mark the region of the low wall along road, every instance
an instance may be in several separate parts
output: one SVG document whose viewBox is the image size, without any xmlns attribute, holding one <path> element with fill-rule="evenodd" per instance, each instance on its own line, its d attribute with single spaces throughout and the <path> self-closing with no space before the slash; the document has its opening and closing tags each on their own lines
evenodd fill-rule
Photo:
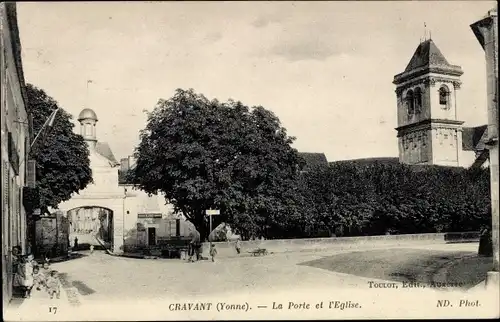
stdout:
<svg viewBox="0 0 500 322">
<path fill-rule="evenodd" d="M 462 233 L 437 233 L 421 234 L 387 235 L 351 237 L 315 238 L 309 239 L 293 239 L 241 241 L 241 255 L 248 255 L 250 251 L 260 248 L 264 248 L 270 253 L 301 252 L 308 252 L 332 249 L 371 248 L 382 248 L 386 246 L 399 246 L 410 245 L 459 243 L 478 242 L 480 236 L 479 232 L 464 232 Z M 217 250 L 217 257 L 232 257 L 237 256 L 235 248 L 235 241 L 229 242 L 214 242 Z M 203 243 L 203 252 L 204 256 L 208 256 L 209 246 L 209 242 Z"/>
</svg>

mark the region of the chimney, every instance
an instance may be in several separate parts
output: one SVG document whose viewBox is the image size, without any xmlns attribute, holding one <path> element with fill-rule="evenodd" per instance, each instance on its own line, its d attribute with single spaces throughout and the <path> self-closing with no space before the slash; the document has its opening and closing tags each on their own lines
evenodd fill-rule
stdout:
<svg viewBox="0 0 500 322">
<path fill-rule="evenodd" d="M 134 156 L 129 156 L 128 159 L 128 163 L 129 167 L 133 167 L 136 163 L 137 160 L 136 159 Z"/>
<path fill-rule="evenodd" d="M 123 173 L 124 172 L 128 171 L 130 167 L 129 158 L 122 158 L 120 161 L 120 165 L 121 165 L 120 169 Z"/>
</svg>

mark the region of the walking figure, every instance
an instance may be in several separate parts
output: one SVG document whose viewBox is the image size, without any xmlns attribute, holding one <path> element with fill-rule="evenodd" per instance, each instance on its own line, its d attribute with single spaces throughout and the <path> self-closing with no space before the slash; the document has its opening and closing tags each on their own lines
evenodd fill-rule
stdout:
<svg viewBox="0 0 500 322">
<path fill-rule="evenodd" d="M 210 247 L 210 254 L 212 262 L 215 262 L 215 257 L 217 254 L 217 250 L 215 246 L 215 244 L 211 244 Z"/>
<path fill-rule="evenodd" d="M 77 250 L 78 248 L 78 239 L 79 238 L 75 237 L 74 242 L 74 249 Z"/>
<path fill-rule="evenodd" d="M 90 254 L 92 254 L 94 250 L 94 245 L 90 245 Z"/>
</svg>

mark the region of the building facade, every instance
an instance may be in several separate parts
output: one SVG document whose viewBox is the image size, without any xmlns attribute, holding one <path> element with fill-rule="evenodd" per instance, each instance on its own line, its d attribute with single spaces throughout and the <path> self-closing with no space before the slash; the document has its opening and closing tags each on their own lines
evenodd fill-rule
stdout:
<svg viewBox="0 0 500 322">
<path fill-rule="evenodd" d="M 498 6 L 488 12 L 484 18 L 471 25 L 472 30 L 485 52 L 486 68 L 488 111 L 488 118 L 487 137 L 485 141 L 487 153 L 482 154 L 488 156 L 490 160 L 490 175 L 492 223 L 493 263 L 491 271 L 487 274 L 486 285 L 493 290 L 498 290 L 500 277 L 499 224 L 499 157 L 498 150 L 499 146 L 498 135 L 499 116 L 498 111 Z"/>
<path fill-rule="evenodd" d="M 430 39 L 420 43 L 403 73 L 395 75 L 393 82 L 396 86 L 398 126 L 397 131 L 399 151 L 399 161 L 406 164 L 417 165 L 428 165 L 457 166 L 468 167 L 473 165 L 480 153 L 485 148 L 481 144 L 485 130 L 485 126 L 473 127 L 463 127 L 464 121 L 460 119 L 459 109 L 460 103 L 461 82 L 460 77 L 463 73 L 460 66 L 450 64 L 432 40 Z"/>
<path fill-rule="evenodd" d="M 25 83 L 23 73 L 21 57 L 21 49 L 16 14 L 16 4 L 1 2 L 0 7 L 0 27 L 1 51 L 0 55 L 1 113 L 1 155 L 2 165 L 1 169 L 2 187 L 2 278 L 3 304 L 9 302 L 12 296 L 12 285 L 13 275 L 12 268 L 13 258 L 12 251 L 14 246 L 19 246 L 24 254 L 28 251 L 27 238 L 27 221 L 26 212 L 23 203 L 23 188 L 26 184 L 26 173 L 31 132 L 29 117 L 25 106 L 26 102 Z"/>
<path fill-rule="evenodd" d="M 186 238 L 195 229 L 193 224 L 185 220 L 184 215 L 175 213 L 173 205 L 167 203 L 163 194 L 149 195 L 145 192 L 135 187 L 126 180 L 125 174 L 135 166 L 135 161 L 133 157 L 121 158 L 119 175 L 120 177 L 120 185 L 126 190 L 128 198 L 125 201 L 126 212 L 128 212 L 127 221 L 124 226 L 128 227 L 124 241 L 125 251 L 132 251 L 142 249 L 155 248 L 163 243 L 172 239 Z"/>
<path fill-rule="evenodd" d="M 149 195 L 125 182 L 120 182 L 119 177 L 120 164 L 116 160 L 110 146 L 105 142 L 99 141 L 97 137 L 98 118 L 93 110 L 86 108 L 79 114 L 78 119 L 80 123 L 80 133 L 88 144 L 90 155 L 89 155 L 93 181 L 83 190 L 73 195 L 71 199 L 60 204 L 58 208 L 69 221 L 69 239 L 73 242 L 76 236 L 80 243 L 93 243 L 97 237 L 109 247 L 114 253 L 120 253 L 130 249 L 154 246 L 164 239 L 172 237 L 188 235 L 192 228 L 191 224 L 185 221 L 181 215 L 175 215 L 172 205 L 166 203 L 164 197 L 160 195 Z M 127 168 L 133 165 L 133 158 L 127 158 Z M 122 159 L 121 170 L 126 165 Z"/>
</svg>

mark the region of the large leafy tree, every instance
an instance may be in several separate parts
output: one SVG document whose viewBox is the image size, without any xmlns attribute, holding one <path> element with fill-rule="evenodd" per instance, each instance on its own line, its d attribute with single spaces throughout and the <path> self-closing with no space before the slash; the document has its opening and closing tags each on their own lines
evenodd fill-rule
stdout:
<svg viewBox="0 0 500 322">
<path fill-rule="evenodd" d="M 300 161 L 297 151 L 290 146 L 294 138 L 289 137 L 276 116 L 262 107 L 249 107 L 231 100 L 224 103 L 209 99 L 191 90 L 179 90 L 168 100 L 161 99 L 153 111 L 149 114 L 147 126 L 141 133 L 141 141 L 136 150 L 137 163 L 130 178 L 138 187 L 151 194 L 161 191 L 169 201 L 195 225 L 204 240 L 208 235 L 205 209 L 221 209 L 221 216 L 213 218 L 228 223 L 239 233 L 247 236 L 264 235 L 271 230 L 281 235 L 297 222 L 292 219 L 300 216 L 300 194 L 296 192 L 296 178 Z"/>
<path fill-rule="evenodd" d="M 85 188 L 92 180 L 89 157 L 89 150 L 81 135 L 73 133 L 74 124 L 70 121 L 72 116 L 61 108 L 57 113 L 52 128 L 48 131 L 42 132 L 40 144 L 36 144 L 30 153 L 30 157 L 36 160 L 36 183 L 40 193 L 40 204 L 43 210 L 49 207 L 57 208 L 58 204 L 69 199 L 72 194 Z M 35 135 L 39 132 L 53 111 L 58 108 L 58 103 L 43 90 L 32 85 L 27 84 L 28 112 L 32 114 L 33 122 L 33 128 Z"/>
</svg>

